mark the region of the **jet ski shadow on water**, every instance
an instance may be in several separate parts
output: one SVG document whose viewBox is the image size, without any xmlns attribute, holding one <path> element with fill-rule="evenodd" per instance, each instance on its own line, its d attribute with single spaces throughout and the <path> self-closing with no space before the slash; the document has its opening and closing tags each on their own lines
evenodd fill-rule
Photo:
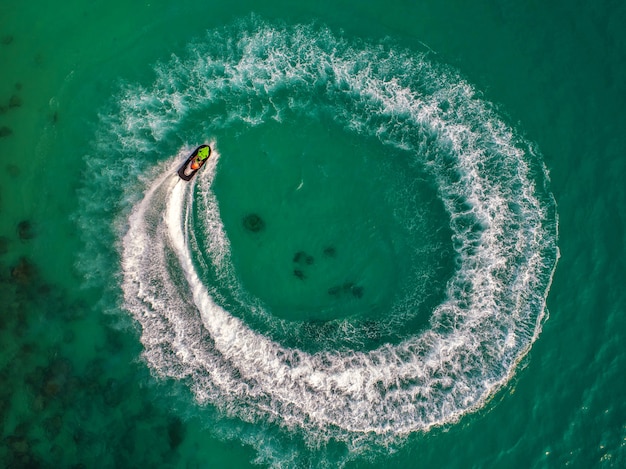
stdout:
<svg viewBox="0 0 626 469">
<path fill-rule="evenodd" d="M 180 178 L 186 181 L 190 181 L 192 178 L 198 171 L 208 160 L 211 154 L 211 148 L 206 144 L 204 145 L 200 145 L 188 158 L 185 162 L 178 170 L 178 174 Z"/>
</svg>

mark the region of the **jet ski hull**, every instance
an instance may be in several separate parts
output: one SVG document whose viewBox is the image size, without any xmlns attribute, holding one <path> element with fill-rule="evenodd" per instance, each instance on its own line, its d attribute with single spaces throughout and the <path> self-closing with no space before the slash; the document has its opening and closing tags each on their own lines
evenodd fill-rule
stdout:
<svg viewBox="0 0 626 469">
<path fill-rule="evenodd" d="M 211 148 L 207 145 L 200 145 L 188 158 L 182 166 L 178 170 L 178 174 L 180 178 L 186 181 L 190 181 L 195 175 L 204 165 L 210 157 L 211 153 Z M 205 147 L 209 149 L 209 157 L 208 157 L 200 162 L 200 166 L 196 169 L 191 169 L 191 165 L 194 159 L 197 155 L 199 150 Z"/>
</svg>

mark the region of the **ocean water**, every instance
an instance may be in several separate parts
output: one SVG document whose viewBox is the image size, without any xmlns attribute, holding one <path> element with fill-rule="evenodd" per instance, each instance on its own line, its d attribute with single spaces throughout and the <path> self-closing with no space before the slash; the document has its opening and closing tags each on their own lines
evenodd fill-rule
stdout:
<svg viewBox="0 0 626 469">
<path fill-rule="evenodd" d="M 621 112 L 626 74 L 626 7 L 616 2 L 528 4 L 505 2 L 285 2 L 276 0 L 265 4 L 149 1 L 130 6 L 123 2 L 13 3 L 0 5 L 0 410 L 2 467 L 581 467 L 626 467 L 625 335 L 626 157 L 626 120 Z M 208 162 L 188 184 L 175 173 L 195 147 L 205 142 L 214 149 Z"/>
</svg>

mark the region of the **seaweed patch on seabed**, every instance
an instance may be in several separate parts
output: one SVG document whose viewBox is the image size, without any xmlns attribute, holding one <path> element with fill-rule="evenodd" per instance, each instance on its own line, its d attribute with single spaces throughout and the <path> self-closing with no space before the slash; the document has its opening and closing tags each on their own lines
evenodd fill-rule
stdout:
<svg viewBox="0 0 626 469">
<path fill-rule="evenodd" d="M 293 261 L 295 268 L 293 272 L 295 277 L 301 280 L 308 278 L 304 270 L 304 269 L 313 265 L 315 260 L 314 261 L 314 257 L 304 251 L 299 251 L 294 254 Z"/>
<path fill-rule="evenodd" d="M 96 467 L 102 464 L 99 448 L 104 444 L 113 450 L 107 455 L 108 466 L 158 467 L 165 460 L 178 467 L 181 455 L 176 451 L 186 439 L 186 425 L 179 417 L 153 406 L 136 380 L 142 373 L 131 366 L 117 372 L 113 372 L 102 357 L 111 353 L 96 353 L 86 359 L 86 366 L 78 368 L 66 348 L 75 340 L 74 321 L 85 316 L 67 312 L 90 309 L 83 303 L 68 299 L 61 287 L 47 284 L 34 261 L 22 256 L 11 268 L 0 264 L 0 337 L 4 346 L 13 351 L 11 361 L 0 365 L 0 422 L 15 422 L 0 428 L 0 459 L 5 467 Z M 105 348 L 114 349 L 116 353 L 128 353 L 128 347 L 135 342 L 122 337 L 122 333 L 102 323 L 107 329 Z M 107 422 L 108 428 L 126 428 L 127 418 L 147 430 L 140 432 L 95 432 L 89 428 L 102 428 L 102 422 Z M 133 449 L 147 439 L 154 451 L 139 454 Z M 44 322 L 55 328 L 66 329 L 64 334 L 49 334 L 48 328 L 40 327 Z M 28 411 L 24 412 L 21 406 L 12 406 L 17 397 L 26 403 Z"/>
<path fill-rule="evenodd" d="M 327 291 L 328 295 L 338 298 L 346 296 L 351 296 L 355 298 L 362 298 L 364 293 L 364 289 L 362 286 L 356 285 L 352 282 L 346 282 L 341 285 L 337 285 L 330 287 Z"/>
<path fill-rule="evenodd" d="M 0 128 L 0 138 L 5 137 L 7 137 L 13 134 L 13 133 L 12 129 L 7 126 L 3 126 L 1 127 Z"/>
<path fill-rule="evenodd" d="M 298 251 L 294 256 L 293 261 L 294 263 L 302 265 L 304 264 L 307 265 L 313 265 L 314 263 L 314 257 L 310 255 L 303 251 Z"/>
<path fill-rule="evenodd" d="M 255 233 L 262 231 L 265 227 L 265 223 L 262 218 L 258 215 L 254 213 L 245 216 L 243 220 L 243 225 L 246 230 Z"/>
<path fill-rule="evenodd" d="M 22 103 L 22 101 L 20 97 L 14 94 L 10 97 L 9 101 L 8 106 L 11 109 L 21 107 Z"/>
<path fill-rule="evenodd" d="M 173 450 L 177 449 L 184 440 L 185 436 L 185 427 L 183 422 L 180 418 L 176 417 L 170 417 L 167 428 L 169 447 Z"/>
<path fill-rule="evenodd" d="M 25 257 L 21 257 L 18 262 L 11 270 L 11 276 L 13 280 L 17 283 L 21 285 L 30 285 L 37 279 L 38 275 L 38 270 L 35 264 Z"/>
<path fill-rule="evenodd" d="M 34 229 L 32 223 L 28 220 L 23 220 L 18 223 L 17 227 L 17 231 L 19 239 L 23 241 L 27 241 L 33 239 L 35 235 Z"/>
<path fill-rule="evenodd" d="M 10 239 L 4 236 L 0 236 L 0 255 L 2 255 L 6 254 L 9 250 L 10 243 Z"/>
<path fill-rule="evenodd" d="M 9 99 L 7 103 L 8 104 L 4 104 L 0 105 L 0 114 L 4 114 L 8 112 L 10 110 L 18 108 L 22 106 L 22 100 L 17 94 L 13 94 Z M 21 89 L 21 85 L 19 83 L 15 86 L 19 85 Z"/>
<path fill-rule="evenodd" d="M 324 248 L 323 253 L 325 257 L 334 258 L 337 256 L 336 248 L 332 246 L 329 246 Z"/>
</svg>

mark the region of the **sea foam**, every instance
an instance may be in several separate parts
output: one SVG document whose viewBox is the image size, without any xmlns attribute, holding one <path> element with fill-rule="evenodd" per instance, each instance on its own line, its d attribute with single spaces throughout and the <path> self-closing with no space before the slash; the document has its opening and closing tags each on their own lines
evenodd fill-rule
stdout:
<svg viewBox="0 0 626 469">
<path fill-rule="evenodd" d="M 345 41 L 326 29 L 311 26 L 279 27 L 254 20 L 220 31 L 209 32 L 206 42 L 191 44 L 187 55 L 156 66 L 157 78 L 150 87 L 126 86 L 119 101 L 116 117 L 104 119 L 99 144 L 102 149 L 114 142 L 122 169 L 136 152 L 150 151 L 174 135 L 192 135 L 241 123 L 252 126 L 269 120 L 280 121 L 289 113 L 331 115 L 344 130 L 373 138 L 404 153 L 436 183 L 438 194 L 448 214 L 457 265 L 446 286 L 445 300 L 434 308 L 427 329 L 396 344 L 384 344 L 372 350 L 324 350 L 314 353 L 286 346 L 255 330 L 229 312 L 216 287 L 205 282 L 202 270 L 213 269 L 219 282 L 237 285 L 229 244 L 211 184 L 219 165 L 218 151 L 190 185 L 172 175 L 172 159 L 151 170 L 138 168 L 145 193 L 139 198 L 130 195 L 139 185 L 123 170 L 104 177 L 124 186 L 122 215 L 118 218 L 114 233 L 118 237 L 124 307 L 140 325 L 145 362 L 160 376 L 187 379 L 198 402 L 212 404 L 227 415 L 247 422 L 268 421 L 303 433 L 312 446 L 331 439 L 348 442 L 359 440 L 384 445 L 400 441 L 408 435 L 458 421 L 463 415 L 481 408 L 508 381 L 538 335 L 545 315 L 545 299 L 558 256 L 556 206 L 548 187 L 548 174 L 536 150 L 501 119 L 493 107 L 453 70 L 430 62 L 425 55 L 382 45 Z M 207 116 L 202 128 L 185 128 L 185 118 L 198 111 Z M 202 233 L 192 231 L 194 213 L 201 213 Z M 194 256 L 201 238 L 208 255 Z M 92 211 L 105 209 L 83 201 Z M 262 308 L 260 304 L 248 303 L 248 308 Z M 175 160 L 191 149 L 184 147 Z"/>
</svg>

